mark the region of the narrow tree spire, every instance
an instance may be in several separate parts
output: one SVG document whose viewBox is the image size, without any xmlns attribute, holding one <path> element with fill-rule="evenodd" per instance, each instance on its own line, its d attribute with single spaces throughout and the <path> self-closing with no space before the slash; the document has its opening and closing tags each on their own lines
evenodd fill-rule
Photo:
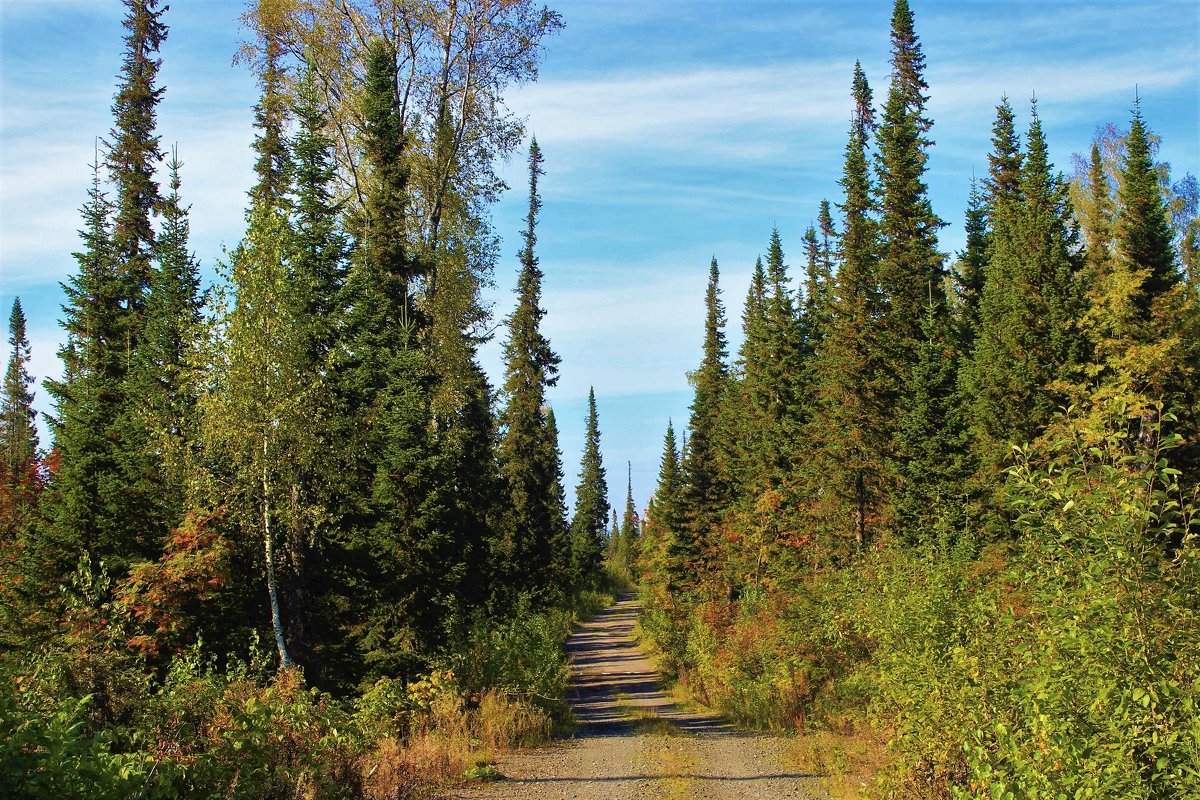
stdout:
<svg viewBox="0 0 1200 800">
<path fill-rule="evenodd" d="M 10 314 L 8 342 L 11 348 L 3 386 L 3 395 L 0 399 L 0 474 L 5 482 L 14 486 L 21 481 L 32 467 L 37 457 L 38 437 L 35 421 L 33 377 L 29 372 L 31 352 L 26 330 L 26 319 L 19 297 L 14 299 Z"/>
<path fill-rule="evenodd" d="M 880 228 L 882 239 L 879 279 L 886 298 L 885 323 L 895 343 L 892 368 L 901 387 L 917 359 L 923 316 L 931 290 L 940 317 L 945 311 L 943 258 L 937 249 L 937 230 L 943 223 L 932 211 L 925 179 L 932 122 L 926 115 L 927 85 L 923 76 L 925 59 L 913 26 L 913 17 L 906 0 L 896 0 L 892 20 L 892 76 L 881 124 L 878 129 L 879 151 L 877 161 L 879 176 Z"/>
<path fill-rule="evenodd" d="M 128 327 L 126 347 L 128 358 L 136 346 L 152 275 L 152 253 L 156 237 L 151 221 L 152 214 L 157 213 L 160 200 L 159 188 L 154 178 L 158 163 L 163 159 L 156 130 L 156 110 L 165 90 L 155 84 L 162 61 L 155 57 L 168 34 L 167 26 L 160 20 L 167 7 L 159 8 L 159 0 L 125 0 L 127 13 L 123 23 L 127 31 L 121 75 L 122 80 L 112 104 L 114 124 L 109 136 L 106 161 L 110 177 L 116 188 L 115 212 L 112 238 L 120 276 Z"/>
<path fill-rule="evenodd" d="M 536 251 L 536 229 L 541 200 L 538 191 L 538 178 L 542 173 L 543 155 L 535 139 L 530 146 L 528 161 L 530 198 L 523 245 L 519 252 L 520 268 L 517 284 L 517 306 L 507 320 L 508 336 L 503 345 L 505 379 L 502 390 L 507 401 L 499 419 L 501 435 L 498 450 L 501 478 L 506 491 L 508 515 L 493 545 L 493 566 L 499 581 L 535 592 L 547 587 L 551 570 L 575 572 L 573 565 L 556 564 L 554 552 L 562 559 L 562 487 L 556 431 L 548 428 L 550 420 L 545 398 L 546 388 L 556 383 L 559 360 L 539 327 L 546 312 L 540 305 L 542 273 Z"/>
<path fill-rule="evenodd" d="M 985 280 L 988 239 L 988 214 L 986 199 L 978 181 L 972 178 L 965 219 L 966 246 L 959 255 L 955 277 L 959 306 L 958 312 L 959 336 L 965 352 L 969 353 L 972 348 L 980 326 L 980 301 Z"/>
<path fill-rule="evenodd" d="M 1126 141 L 1126 152 L 1119 189 L 1120 209 L 1117 220 L 1117 234 L 1119 253 L 1130 269 L 1144 275 L 1140 296 L 1135 299 L 1142 317 L 1148 317 L 1153 299 L 1163 294 L 1180 281 L 1170 225 L 1159 186 L 1158 175 L 1153 162 L 1149 139 L 1140 110 L 1140 104 L 1135 103 L 1130 131 Z"/>
<path fill-rule="evenodd" d="M 996 116 L 992 130 L 992 152 L 988 155 L 989 167 L 988 176 L 983 182 L 987 194 L 986 203 L 990 214 L 999 203 L 1015 201 L 1019 196 L 1019 190 L 1023 160 L 1020 141 L 1015 125 L 1015 114 L 1007 96 L 1003 96 L 996 109 Z"/>
<path fill-rule="evenodd" d="M 584 585 L 593 584 L 599 577 L 599 571 L 605 550 L 604 543 L 610 507 L 608 501 L 608 489 L 600 448 L 600 436 L 597 408 L 594 389 L 589 389 L 584 448 L 582 457 L 579 482 L 576 489 L 575 513 L 572 522 L 572 531 L 578 573 Z"/>
</svg>

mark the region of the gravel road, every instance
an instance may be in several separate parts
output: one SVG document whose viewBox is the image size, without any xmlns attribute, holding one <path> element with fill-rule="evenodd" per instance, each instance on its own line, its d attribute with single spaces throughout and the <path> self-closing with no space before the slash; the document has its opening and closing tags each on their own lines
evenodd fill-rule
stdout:
<svg viewBox="0 0 1200 800">
<path fill-rule="evenodd" d="M 660 800 L 723 800 L 771 798 L 803 798 L 810 800 L 827 797 L 819 778 L 788 768 L 783 757 L 786 738 L 740 732 L 716 717 L 681 710 L 661 688 L 651 664 L 632 636 L 639 607 L 633 599 L 627 597 L 580 628 L 567 642 L 572 672 L 570 700 L 579 723 L 571 737 L 548 747 L 514 753 L 497 765 L 506 779 L 456 792 L 454 800 Z"/>
</svg>

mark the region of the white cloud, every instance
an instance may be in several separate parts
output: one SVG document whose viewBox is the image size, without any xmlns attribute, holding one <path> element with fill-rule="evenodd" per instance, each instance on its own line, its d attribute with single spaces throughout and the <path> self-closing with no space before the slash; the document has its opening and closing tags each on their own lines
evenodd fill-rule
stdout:
<svg viewBox="0 0 1200 800">
<path fill-rule="evenodd" d="M 845 93 L 837 88 L 848 81 L 846 69 L 840 66 L 797 63 L 750 68 L 710 69 L 571 80 L 549 80 L 518 88 L 507 97 L 513 109 L 530 118 L 538 138 L 582 147 L 598 144 L 636 144 L 649 150 L 676 147 L 698 139 L 718 139 L 732 131 L 753 131 L 756 126 L 793 126 L 806 122 L 840 120 L 847 115 Z"/>
</svg>

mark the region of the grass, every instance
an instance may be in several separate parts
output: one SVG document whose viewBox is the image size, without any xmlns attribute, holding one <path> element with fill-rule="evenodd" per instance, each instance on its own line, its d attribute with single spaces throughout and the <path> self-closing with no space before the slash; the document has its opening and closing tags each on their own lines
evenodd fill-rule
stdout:
<svg viewBox="0 0 1200 800">
<path fill-rule="evenodd" d="M 825 786 L 833 800 L 857 800 L 868 796 L 868 789 L 874 782 L 875 776 L 881 773 L 888 760 L 885 741 L 871 730 L 850 728 L 847 733 L 823 730 L 799 734 L 788 749 L 786 758 L 794 766 L 805 773 L 823 776 Z"/>
</svg>

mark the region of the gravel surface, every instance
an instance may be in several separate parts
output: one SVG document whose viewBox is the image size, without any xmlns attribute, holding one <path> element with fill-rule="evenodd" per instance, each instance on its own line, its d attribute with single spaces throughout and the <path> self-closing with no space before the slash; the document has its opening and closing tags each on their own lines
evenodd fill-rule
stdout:
<svg viewBox="0 0 1200 800">
<path fill-rule="evenodd" d="M 827 797 L 818 777 L 800 774 L 782 758 L 788 740 L 782 737 L 744 733 L 713 716 L 681 710 L 662 690 L 651 664 L 632 636 L 639 606 L 627 597 L 580 628 L 567 642 L 572 672 L 570 700 L 579 723 L 571 737 L 544 748 L 516 752 L 497 765 L 506 779 L 456 792 L 454 800 L 545 800 L 573 798 L 580 800 L 678 800 L 796 798 L 814 800 Z"/>
</svg>

